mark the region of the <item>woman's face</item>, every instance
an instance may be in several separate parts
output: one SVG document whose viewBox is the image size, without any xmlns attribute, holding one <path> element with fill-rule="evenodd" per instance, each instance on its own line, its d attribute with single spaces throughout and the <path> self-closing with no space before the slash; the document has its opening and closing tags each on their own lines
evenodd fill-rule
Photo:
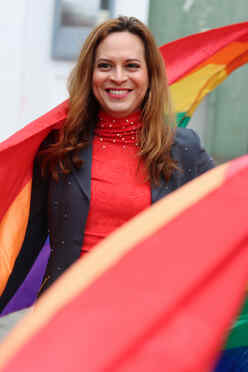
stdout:
<svg viewBox="0 0 248 372">
<path fill-rule="evenodd" d="M 124 117 L 138 110 L 142 103 L 148 87 L 148 74 L 143 43 L 139 37 L 128 32 L 114 32 L 107 36 L 99 45 L 96 51 L 92 83 L 93 92 L 103 110 L 112 116 L 118 118 Z"/>
</svg>

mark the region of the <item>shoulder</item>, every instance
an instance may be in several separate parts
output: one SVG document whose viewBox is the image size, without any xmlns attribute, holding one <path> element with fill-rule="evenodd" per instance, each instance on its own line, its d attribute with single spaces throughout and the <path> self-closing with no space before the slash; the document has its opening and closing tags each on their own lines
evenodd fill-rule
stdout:
<svg viewBox="0 0 248 372">
<path fill-rule="evenodd" d="M 183 128 L 177 127 L 175 133 L 173 146 L 175 146 L 179 148 L 187 146 L 191 146 L 196 150 L 200 148 L 201 146 L 200 138 L 199 137 L 194 130 L 187 128 Z"/>
<path fill-rule="evenodd" d="M 210 169 L 214 167 L 214 162 L 202 145 L 199 135 L 195 131 L 191 129 L 185 128 L 177 128 L 175 133 L 173 146 L 172 147 L 172 155 L 182 169 L 186 169 L 195 170 L 195 176 L 199 175 Z"/>
</svg>

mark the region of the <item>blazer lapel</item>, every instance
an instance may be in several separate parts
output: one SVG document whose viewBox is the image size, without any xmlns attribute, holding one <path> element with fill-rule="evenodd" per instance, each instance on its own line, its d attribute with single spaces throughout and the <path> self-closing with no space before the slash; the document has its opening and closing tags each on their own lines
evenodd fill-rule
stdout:
<svg viewBox="0 0 248 372">
<path fill-rule="evenodd" d="M 90 144 L 79 152 L 79 157 L 83 162 L 83 166 L 79 169 L 77 169 L 73 168 L 72 175 L 73 175 L 81 190 L 90 201 L 91 187 L 91 178 L 92 158 L 92 142 L 91 140 Z"/>
</svg>

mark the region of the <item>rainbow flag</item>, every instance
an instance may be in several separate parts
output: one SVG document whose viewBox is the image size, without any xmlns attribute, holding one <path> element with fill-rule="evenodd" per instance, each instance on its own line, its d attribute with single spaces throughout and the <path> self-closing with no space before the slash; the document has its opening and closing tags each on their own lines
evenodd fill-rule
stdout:
<svg viewBox="0 0 248 372">
<path fill-rule="evenodd" d="M 185 127 L 188 123 L 192 115 L 199 104 L 206 95 L 213 90 L 227 78 L 234 70 L 248 62 L 248 22 L 236 24 L 193 35 L 174 41 L 163 46 L 160 49 L 166 63 L 171 89 L 172 97 L 175 107 L 177 113 L 178 125 Z"/>
<path fill-rule="evenodd" d="M 65 121 L 67 113 L 67 103 L 64 102 L 47 114 L 36 120 L 5 141 L 0 144 L 0 186 L 1 184 L 0 204 L 0 296 L 4 293 L 5 287 L 11 275 L 17 256 L 21 249 L 25 235 L 30 211 L 30 207 L 32 180 L 33 162 L 38 149 L 41 143 L 52 129 L 61 125 Z M 39 288 L 40 281 L 44 271 L 45 261 L 36 264 L 37 273 L 33 273 L 37 280 L 30 280 L 25 287 L 28 291 L 30 287 Z M 29 303 L 22 303 L 23 294 L 17 295 L 21 302 L 12 303 L 11 308 L 14 311 L 31 304 L 35 299 L 33 291 L 31 289 Z M 2 312 L 5 314 L 10 311 L 8 309 Z M 2 306 L 0 297 L 0 308 Z"/>
<path fill-rule="evenodd" d="M 158 372 L 165 370 L 169 372 L 203 372 L 212 371 L 216 359 L 219 355 L 228 328 L 241 306 L 247 286 L 248 244 L 247 226 L 248 214 L 247 204 L 248 172 L 248 155 L 208 172 L 161 200 L 126 224 L 102 242 L 82 260 L 73 265 L 38 302 L 32 311 L 5 341 L 0 348 L 0 372 L 33 370 L 37 372 L 46 371 L 113 371 Z"/>
<path fill-rule="evenodd" d="M 248 62 L 248 22 L 209 31 L 187 37 L 168 44 L 160 48 L 166 62 L 167 70 L 173 98 L 177 112 L 179 125 L 186 126 L 193 112 L 204 96 L 220 84 L 233 70 Z M 63 125 L 67 114 L 67 102 L 65 102 L 30 124 L 0 145 L 0 183 L 1 187 L 0 208 L 0 294 L 2 294 L 10 277 L 17 257 L 22 245 L 25 234 L 30 211 L 29 210 L 31 193 L 33 160 L 40 144 L 52 129 Z M 35 294 L 32 292 L 23 304 L 23 291 L 36 287 L 38 288 L 47 258 L 47 252 L 31 271 L 26 281 L 11 302 L 11 308 L 5 307 L 4 313 L 28 306 L 34 301 Z M 240 343 L 240 335 L 246 327 L 246 310 L 233 329 L 226 348 L 231 348 L 239 346 L 247 346 L 246 336 Z M 229 304 L 224 311 L 218 301 L 217 311 L 221 310 L 229 321 L 235 314 L 243 292 L 243 286 L 237 286 L 237 297 L 239 301 L 234 301 L 235 309 Z M 222 232 L 225 228 L 223 221 L 219 218 L 218 227 Z M 202 237 L 198 237 L 198 245 L 202 243 Z M 215 342 L 213 348 L 216 354 L 217 347 Z M 191 349 L 192 355 L 196 355 L 195 351 Z M 234 266 L 235 275 L 239 274 Z M 242 173 L 243 181 L 247 177 Z M 236 188 L 236 195 L 241 191 Z M 208 305 L 214 302 L 209 299 Z M 223 327 L 219 333 L 223 335 Z M 36 280 L 30 279 L 34 277 L 34 273 Z M 194 222 L 188 217 L 190 222 Z M 241 271 L 240 275 L 245 274 Z"/>
</svg>

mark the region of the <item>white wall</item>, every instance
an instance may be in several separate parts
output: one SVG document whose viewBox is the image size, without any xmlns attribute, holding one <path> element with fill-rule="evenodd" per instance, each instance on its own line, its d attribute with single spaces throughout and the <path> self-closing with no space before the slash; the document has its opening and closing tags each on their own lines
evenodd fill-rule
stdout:
<svg viewBox="0 0 248 372">
<path fill-rule="evenodd" d="M 2 140 L 32 120 L 36 118 L 66 98 L 65 80 L 72 66 L 72 63 L 58 62 L 54 62 L 50 57 L 53 11 L 53 0 L 47 0 L 37 1 L 29 0 L 10 0 L 2 4 L 1 21 L 1 28 L 5 33 L 0 33 L 1 53 L 1 60 L 0 79 L 2 88 L 0 93 L 2 112 L 1 111 L 2 123 L 0 133 L 0 140 Z"/>
<path fill-rule="evenodd" d="M 149 9 L 149 0 L 116 0 L 115 3 L 116 3 L 115 8 L 115 16 L 123 15 L 130 16 L 134 16 L 141 20 L 142 22 L 147 23 L 148 19 Z"/>
<path fill-rule="evenodd" d="M 0 140 L 11 131 L 10 130 L 17 126 L 20 110 L 20 102 L 21 92 L 20 85 L 22 74 L 22 51 L 24 35 L 25 1 L 20 0 L 14 4 L 14 0 L 2 3 L 2 10 L 0 13 L 0 76 L 1 87 L 0 91 L 1 113 L 1 119 Z"/>
<path fill-rule="evenodd" d="M 2 2 L 0 16 L 0 76 L 1 88 L 0 92 L 1 114 L 0 142 L 32 120 L 38 117 L 62 101 L 67 98 L 66 84 L 66 80 L 73 65 L 73 62 L 55 61 L 50 58 L 54 1 L 50 0 L 35 1 L 33 0 L 9 0 Z M 149 0 L 116 0 L 115 5 L 114 16 L 123 15 L 135 16 L 147 23 L 148 16 Z"/>
</svg>

